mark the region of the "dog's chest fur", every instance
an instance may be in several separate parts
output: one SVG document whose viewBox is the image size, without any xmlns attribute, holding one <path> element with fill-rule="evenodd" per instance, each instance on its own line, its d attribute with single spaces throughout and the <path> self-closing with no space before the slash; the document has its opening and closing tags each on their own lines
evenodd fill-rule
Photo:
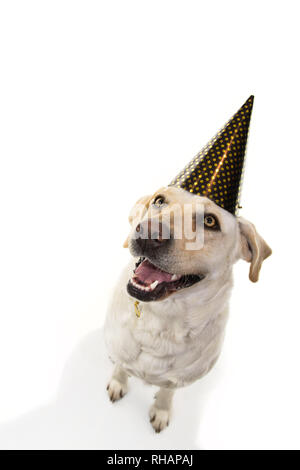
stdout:
<svg viewBox="0 0 300 470">
<path fill-rule="evenodd" d="M 180 292 L 161 302 L 140 303 L 141 317 L 137 318 L 134 307 L 135 300 L 127 295 L 126 286 L 131 268 L 131 265 L 123 274 L 116 288 L 108 313 L 105 326 L 105 332 L 106 342 L 111 359 L 122 366 L 130 374 L 141 378 L 151 384 L 167 387 L 179 387 L 191 383 L 207 373 L 217 360 L 221 349 L 228 312 L 228 301 L 231 288 L 231 276 L 224 280 L 214 281 L 188 289 L 184 292 Z"/>
</svg>

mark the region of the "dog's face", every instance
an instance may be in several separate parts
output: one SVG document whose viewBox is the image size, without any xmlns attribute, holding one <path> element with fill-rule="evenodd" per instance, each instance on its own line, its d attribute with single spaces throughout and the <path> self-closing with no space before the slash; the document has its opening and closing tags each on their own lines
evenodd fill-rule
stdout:
<svg viewBox="0 0 300 470">
<path fill-rule="evenodd" d="M 131 278 L 128 283 L 127 289 L 130 295 L 142 301 L 153 301 L 162 300 L 205 279 L 215 279 L 231 268 L 232 264 L 241 257 L 251 263 L 250 272 L 250 278 L 253 282 L 257 281 L 262 261 L 271 254 L 271 250 L 265 242 L 257 233 L 253 225 L 242 219 L 234 216 L 221 208 L 208 198 L 197 196 L 175 186 L 161 189 L 152 195 L 140 199 L 134 207 L 129 218 L 132 226 L 131 233 L 123 246 L 128 246 L 132 255 L 139 258 Z"/>
</svg>

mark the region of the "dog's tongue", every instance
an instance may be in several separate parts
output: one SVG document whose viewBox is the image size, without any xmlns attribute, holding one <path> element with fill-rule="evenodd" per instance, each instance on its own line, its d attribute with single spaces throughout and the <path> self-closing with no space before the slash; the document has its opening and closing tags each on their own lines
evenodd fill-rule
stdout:
<svg viewBox="0 0 300 470">
<path fill-rule="evenodd" d="M 158 281 L 158 283 L 166 282 L 170 282 L 172 277 L 172 274 L 166 272 L 161 270 L 152 264 L 147 260 L 145 260 L 136 268 L 134 276 L 144 283 L 148 285 L 153 283 L 154 281 Z"/>
</svg>

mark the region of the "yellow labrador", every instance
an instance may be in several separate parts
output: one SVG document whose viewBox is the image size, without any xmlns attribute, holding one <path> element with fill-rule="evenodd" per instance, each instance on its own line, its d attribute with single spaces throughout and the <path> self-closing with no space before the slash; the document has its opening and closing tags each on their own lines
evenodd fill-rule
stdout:
<svg viewBox="0 0 300 470">
<path fill-rule="evenodd" d="M 154 195 L 140 199 L 130 215 L 131 231 L 125 243 L 134 258 L 121 276 L 108 312 L 105 327 L 106 344 L 115 368 L 107 389 L 112 402 L 126 395 L 128 376 L 133 375 L 148 383 L 160 387 L 150 411 L 150 420 L 155 431 L 159 432 L 169 424 L 172 398 L 175 389 L 190 384 L 208 373 L 217 360 L 221 350 L 228 313 L 228 307 L 232 284 L 232 267 L 237 260 L 243 259 L 250 263 L 250 281 L 257 282 L 262 263 L 272 252 L 251 223 L 226 211 L 207 198 L 198 196 L 173 186 L 160 189 Z M 187 236 L 186 231 L 179 229 L 184 217 L 190 219 L 192 229 Z M 169 228 L 165 221 L 169 219 Z"/>
</svg>

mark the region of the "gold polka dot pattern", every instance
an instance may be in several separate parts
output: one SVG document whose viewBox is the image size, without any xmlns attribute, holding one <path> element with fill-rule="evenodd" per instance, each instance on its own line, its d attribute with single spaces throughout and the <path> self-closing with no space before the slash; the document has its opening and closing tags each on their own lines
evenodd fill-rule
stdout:
<svg viewBox="0 0 300 470">
<path fill-rule="evenodd" d="M 184 189 L 192 193 L 210 198 L 217 204 L 224 209 L 235 215 L 239 206 L 240 192 L 242 181 L 246 149 L 248 133 L 253 105 L 254 96 L 250 96 L 243 106 L 239 110 L 198 154 L 193 159 L 173 180 L 170 184 Z"/>
</svg>

